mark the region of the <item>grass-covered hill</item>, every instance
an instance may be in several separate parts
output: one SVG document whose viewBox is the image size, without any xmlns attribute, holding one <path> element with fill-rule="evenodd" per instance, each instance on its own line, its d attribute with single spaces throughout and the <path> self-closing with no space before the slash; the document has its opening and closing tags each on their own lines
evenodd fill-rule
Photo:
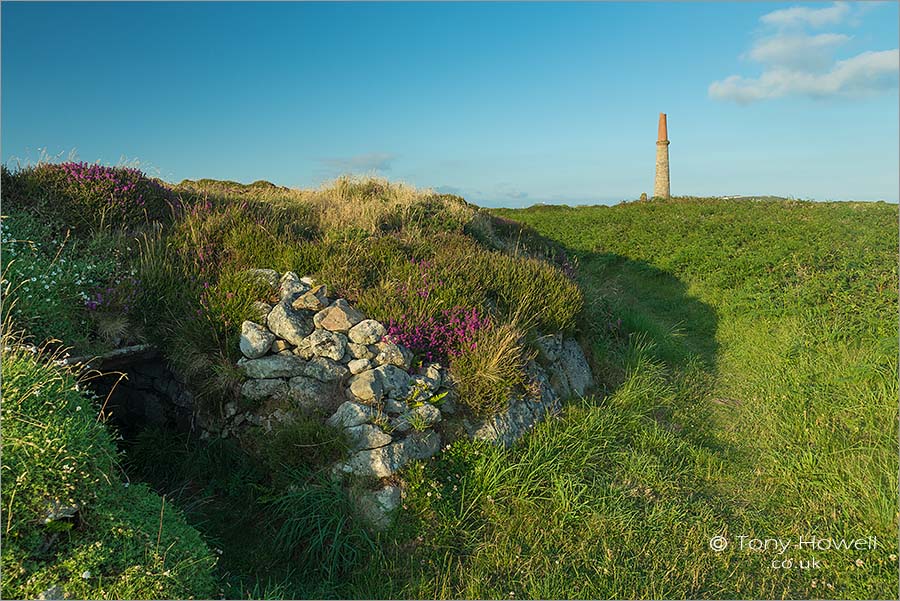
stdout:
<svg viewBox="0 0 900 601">
<path fill-rule="evenodd" d="M 3 471 L 4 545 L 3 596 L 35 595 L 55 583 L 72 596 L 168 596 L 408 598 L 895 598 L 897 590 L 896 205 L 690 199 L 581 208 L 552 207 L 486 212 L 459 199 L 377 180 L 342 179 L 320 190 L 296 191 L 261 182 L 248 185 L 207 180 L 165 184 L 133 171 L 71 164 L 2 173 L 5 328 L 85 355 L 136 342 L 151 342 L 188 381 L 204 411 L 215 412 L 235 394 L 239 327 L 261 293 L 240 274 L 249 267 L 312 275 L 377 319 L 419 332 L 452 311 L 473 310 L 480 316 L 467 341 L 490 341 L 497 331 L 514 332 L 512 345 L 469 344 L 428 349 L 445 357 L 455 381 L 471 384 L 459 401 L 474 413 L 521 383 L 513 376 L 538 333 L 561 331 L 576 335 L 592 351 L 598 394 L 569 404 L 509 449 L 461 440 L 405 470 L 403 509 L 392 528 L 377 535 L 357 524 L 345 493 L 322 470 L 342 449 L 332 433 L 308 422 L 243 447 L 225 439 L 204 445 L 174 432 L 148 430 L 112 453 L 109 424 L 97 423 L 97 401 L 79 395 L 70 376 L 24 352 L 4 352 Z M 791 550 L 792 568 L 772 568 L 773 554 L 740 549 L 740 536 L 781 539 L 878 537 L 878 548 L 858 551 Z M 104 482 L 93 497 L 77 497 L 78 515 L 50 528 L 40 518 L 72 467 Z M 66 463 L 55 463 L 29 449 L 49 443 L 51 419 L 60 433 L 90 431 Z M 134 537 L 106 527 L 121 514 L 133 525 Z M 139 492 L 142 502 L 105 494 L 119 489 Z M 731 541 L 722 553 L 709 549 L 714 535 Z M 161 528 L 145 512 L 162 506 L 166 494 Z M 114 561 L 95 549 L 127 549 Z M 37 408 L 28 390 L 49 390 Z M 143 574 L 140 588 L 127 578 L 130 569 Z M 817 569 L 798 567 L 816 557 Z"/>
</svg>

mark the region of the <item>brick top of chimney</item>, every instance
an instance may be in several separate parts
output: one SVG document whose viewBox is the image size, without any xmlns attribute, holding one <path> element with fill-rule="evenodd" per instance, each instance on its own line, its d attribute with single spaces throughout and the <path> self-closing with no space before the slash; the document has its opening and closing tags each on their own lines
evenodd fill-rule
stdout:
<svg viewBox="0 0 900 601">
<path fill-rule="evenodd" d="M 665 113 L 660 113 L 659 117 L 658 134 L 658 141 L 667 141 L 667 121 Z"/>
</svg>

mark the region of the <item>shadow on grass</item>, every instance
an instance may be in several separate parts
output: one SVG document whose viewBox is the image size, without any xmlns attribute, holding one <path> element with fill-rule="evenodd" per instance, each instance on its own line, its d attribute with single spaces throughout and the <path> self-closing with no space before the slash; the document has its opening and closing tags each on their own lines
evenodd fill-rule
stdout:
<svg viewBox="0 0 900 601">
<path fill-rule="evenodd" d="M 672 275 L 645 262 L 609 253 L 578 253 L 580 267 L 579 280 L 585 292 L 588 318 L 596 321 L 605 317 L 594 309 L 598 303 L 609 308 L 611 314 L 622 321 L 620 328 L 631 333 L 642 333 L 654 343 L 659 358 L 674 368 L 684 368 L 689 363 L 698 359 L 706 372 L 715 372 L 717 345 L 716 339 L 717 315 L 711 306 L 689 295 L 685 283 Z"/>
</svg>

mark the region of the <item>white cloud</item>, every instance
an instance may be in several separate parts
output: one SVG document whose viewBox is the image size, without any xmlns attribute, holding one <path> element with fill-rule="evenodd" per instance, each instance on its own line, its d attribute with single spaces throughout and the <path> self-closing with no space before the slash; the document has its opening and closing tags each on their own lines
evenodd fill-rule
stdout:
<svg viewBox="0 0 900 601">
<path fill-rule="evenodd" d="M 743 104 L 755 101 L 794 95 L 803 95 L 813 97 L 842 96 L 861 96 L 896 87 L 900 65 L 900 49 L 878 52 L 865 52 L 846 60 L 838 61 L 828 72 L 818 73 L 779 67 L 766 70 L 759 78 L 747 78 L 736 75 L 712 83 L 709 88 L 710 96 L 717 99 L 732 100 Z"/>
<path fill-rule="evenodd" d="M 763 66 L 762 73 L 757 77 L 733 75 L 711 83 L 707 92 L 714 99 L 735 101 L 744 104 L 757 101 L 795 95 L 820 98 L 832 96 L 854 97 L 888 90 L 897 86 L 900 73 L 900 54 L 897 49 L 863 52 L 843 60 L 835 61 L 834 52 L 853 38 L 843 33 L 824 33 L 812 35 L 796 28 L 813 27 L 844 23 L 866 13 L 867 9 L 842 3 L 835 3 L 827 8 L 794 7 L 768 13 L 759 19 L 770 28 L 769 35 L 758 39 L 742 57 Z"/>
<path fill-rule="evenodd" d="M 851 10 L 849 4 L 845 2 L 836 2 L 825 8 L 812 8 L 800 6 L 777 10 L 762 16 L 759 20 L 764 24 L 777 27 L 799 27 L 807 26 L 816 28 L 828 25 L 835 25 L 841 23 L 850 16 Z"/>
<path fill-rule="evenodd" d="M 850 40 L 850 36 L 833 33 L 825 33 L 812 36 L 802 34 L 782 34 L 762 39 L 757 42 L 745 56 L 750 59 L 757 62 L 769 65 L 813 70 L 826 69 L 831 62 L 833 49 Z"/>
</svg>

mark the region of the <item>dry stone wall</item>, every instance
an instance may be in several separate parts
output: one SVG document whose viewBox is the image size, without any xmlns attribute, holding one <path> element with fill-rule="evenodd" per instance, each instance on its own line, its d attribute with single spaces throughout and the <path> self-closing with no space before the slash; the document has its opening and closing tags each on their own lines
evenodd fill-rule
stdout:
<svg viewBox="0 0 900 601">
<path fill-rule="evenodd" d="M 448 421 L 461 424 L 464 436 L 509 445 L 546 416 L 559 410 L 563 398 L 584 394 L 591 386 L 591 371 L 577 342 L 556 335 L 540 338 L 538 360 L 529 362 L 527 370 L 531 384 L 523 395 L 511 399 L 506 410 L 482 420 L 464 416 L 455 403 L 451 379 L 445 368 L 437 363 L 413 366 L 413 353 L 387 338 L 385 325 L 367 317 L 344 299 L 330 297 L 325 286 L 289 271 L 283 275 L 268 269 L 249 270 L 247 276 L 265 281 L 278 291 L 276 304 L 257 302 L 255 319 L 242 323 L 238 368 L 246 378 L 241 389 L 242 401 L 226 404 L 224 424 L 218 435 L 238 435 L 250 425 L 272 430 L 302 414 L 320 416 L 328 425 L 344 429 L 352 448 L 348 459 L 332 467 L 336 477 L 351 477 L 353 481 L 383 482 L 411 461 L 428 458 L 438 453 L 452 429 L 443 427 Z M 381 485 L 357 497 L 360 510 L 376 526 L 386 525 L 386 517 L 399 504 L 400 491 L 395 485 Z"/>
</svg>

